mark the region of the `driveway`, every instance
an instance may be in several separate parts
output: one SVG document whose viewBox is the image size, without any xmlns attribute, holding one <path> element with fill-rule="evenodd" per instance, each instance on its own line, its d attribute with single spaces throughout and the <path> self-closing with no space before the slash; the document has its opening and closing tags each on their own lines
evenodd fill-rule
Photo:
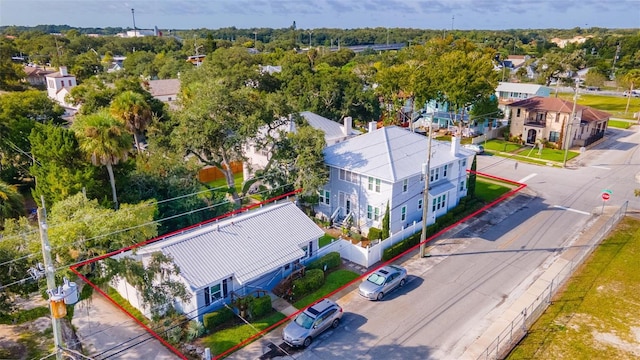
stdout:
<svg viewBox="0 0 640 360">
<path fill-rule="evenodd" d="M 129 317 L 100 294 L 94 294 L 90 299 L 84 300 L 76 305 L 72 323 L 76 329 L 76 333 L 82 343 L 87 354 L 95 359 L 168 359 L 180 359 Z"/>
</svg>

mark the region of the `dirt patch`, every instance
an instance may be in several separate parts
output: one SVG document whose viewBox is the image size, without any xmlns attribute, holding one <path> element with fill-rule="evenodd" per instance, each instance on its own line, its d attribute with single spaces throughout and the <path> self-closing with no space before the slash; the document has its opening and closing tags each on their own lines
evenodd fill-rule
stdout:
<svg viewBox="0 0 640 360">
<path fill-rule="evenodd" d="M 603 333 L 596 331 L 592 331 L 592 335 L 596 341 L 604 345 L 613 347 L 619 350 L 630 354 L 635 358 L 640 357 L 640 342 L 633 342 L 635 343 L 628 342 L 622 339 L 613 333 Z"/>
</svg>

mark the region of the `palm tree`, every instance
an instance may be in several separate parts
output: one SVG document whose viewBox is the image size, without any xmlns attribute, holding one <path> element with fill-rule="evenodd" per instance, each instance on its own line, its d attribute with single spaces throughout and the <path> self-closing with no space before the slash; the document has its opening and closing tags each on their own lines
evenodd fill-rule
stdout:
<svg viewBox="0 0 640 360">
<path fill-rule="evenodd" d="M 152 112 L 150 106 L 146 101 L 143 95 L 132 91 L 125 91 L 117 96 L 113 101 L 110 107 L 110 112 L 113 116 L 124 124 L 126 129 L 133 135 L 138 152 L 141 152 L 139 137 L 152 120 Z"/>
<path fill-rule="evenodd" d="M 109 176 L 111 184 L 113 201 L 115 209 L 118 209 L 118 203 L 113 170 L 113 165 L 118 164 L 122 160 L 126 160 L 131 144 L 131 135 L 127 133 L 120 123 L 106 111 L 102 111 L 97 113 L 80 116 L 73 123 L 72 128 L 78 136 L 80 149 L 87 154 L 88 154 L 93 164 L 97 166 L 102 165 L 106 166 Z"/>
<path fill-rule="evenodd" d="M 2 228 L 4 223 L 5 219 L 16 217 L 22 215 L 24 212 L 23 196 L 18 192 L 16 185 L 10 185 L 4 182 L 0 181 L 0 229 Z"/>
</svg>

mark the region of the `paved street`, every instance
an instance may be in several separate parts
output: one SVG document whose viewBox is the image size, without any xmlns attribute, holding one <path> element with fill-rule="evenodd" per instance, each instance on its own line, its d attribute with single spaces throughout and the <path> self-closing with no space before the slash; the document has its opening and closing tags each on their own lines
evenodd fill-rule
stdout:
<svg viewBox="0 0 640 360">
<path fill-rule="evenodd" d="M 352 293 L 339 300 L 345 310 L 342 326 L 321 336 L 307 349 L 291 355 L 297 359 L 332 359 L 337 357 L 364 359 L 475 359 L 482 350 L 480 345 L 474 343 L 509 309 L 516 306 L 526 292 L 578 238 L 598 220 L 602 209 L 601 193 L 603 189 L 612 189 L 613 195 L 606 208 L 619 206 L 630 199 L 630 208 L 638 207 L 638 200 L 632 195 L 640 172 L 640 158 L 637 151 L 640 135 L 634 130 L 610 130 L 606 140 L 587 152 L 583 158 L 571 161 L 567 170 L 521 163 L 516 167 L 514 160 L 491 156 L 479 156 L 478 170 L 527 183 L 528 187 L 507 208 L 483 216 L 472 225 L 435 246 L 432 257 L 423 259 L 414 258 L 406 263 L 411 279 L 407 286 L 389 295 L 381 302 L 369 302 Z M 256 358 L 250 347 L 235 354 L 232 358 Z M 268 335 L 277 345 L 279 333 Z M 259 352 L 267 348 L 259 343 L 253 347 Z M 475 353 L 468 351 L 473 343 Z"/>
</svg>

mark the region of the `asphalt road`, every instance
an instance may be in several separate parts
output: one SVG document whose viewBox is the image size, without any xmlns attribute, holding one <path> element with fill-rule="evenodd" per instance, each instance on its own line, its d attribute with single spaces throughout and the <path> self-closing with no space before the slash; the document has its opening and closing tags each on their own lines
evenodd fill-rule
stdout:
<svg viewBox="0 0 640 360">
<path fill-rule="evenodd" d="M 612 198 L 605 205 L 621 205 L 625 200 L 630 200 L 630 208 L 638 208 L 640 202 L 633 196 L 633 189 L 640 188 L 640 154 L 638 150 L 640 135 L 635 129 L 629 130 L 609 130 L 606 140 L 584 154 L 581 159 L 570 161 L 569 168 L 561 169 L 520 163 L 516 166 L 514 160 L 491 156 L 479 156 L 478 170 L 529 184 L 523 195 L 517 196 L 518 209 L 506 209 L 506 213 L 486 216 L 467 229 L 438 245 L 447 247 L 447 255 L 414 260 L 408 264 L 410 280 L 405 287 L 389 295 L 381 302 L 369 302 L 352 293 L 341 299 L 345 312 L 341 326 L 320 336 L 308 349 L 291 354 L 295 359 L 459 359 L 470 344 L 490 326 L 484 319 L 492 313 L 498 314 L 510 305 L 539 275 L 542 269 L 556 258 L 564 248 L 568 247 L 588 221 L 600 210 L 603 203 L 600 196 L 603 189 L 613 190 Z"/>
</svg>

